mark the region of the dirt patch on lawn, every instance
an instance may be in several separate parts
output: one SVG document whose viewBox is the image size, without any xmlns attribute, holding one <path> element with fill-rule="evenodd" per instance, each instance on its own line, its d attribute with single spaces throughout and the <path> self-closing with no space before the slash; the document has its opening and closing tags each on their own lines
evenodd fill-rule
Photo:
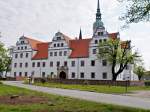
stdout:
<svg viewBox="0 0 150 112">
<path fill-rule="evenodd" d="M 4 104 L 17 105 L 32 104 L 43 104 L 48 102 L 48 100 L 46 98 L 34 96 L 17 96 L 13 95 L 15 96 L 0 96 L 0 104 Z"/>
</svg>

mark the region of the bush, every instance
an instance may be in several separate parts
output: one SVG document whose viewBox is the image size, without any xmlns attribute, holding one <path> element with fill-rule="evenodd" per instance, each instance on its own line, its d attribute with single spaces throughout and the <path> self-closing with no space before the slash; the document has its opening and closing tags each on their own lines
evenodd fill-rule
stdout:
<svg viewBox="0 0 150 112">
<path fill-rule="evenodd" d="M 41 84 L 42 82 L 43 84 L 46 83 L 46 79 L 42 78 L 41 80 Z"/>
<path fill-rule="evenodd" d="M 145 81 L 145 86 L 150 86 L 150 81 Z"/>
<path fill-rule="evenodd" d="M 4 83 L 0 82 L 0 85 Z"/>
</svg>

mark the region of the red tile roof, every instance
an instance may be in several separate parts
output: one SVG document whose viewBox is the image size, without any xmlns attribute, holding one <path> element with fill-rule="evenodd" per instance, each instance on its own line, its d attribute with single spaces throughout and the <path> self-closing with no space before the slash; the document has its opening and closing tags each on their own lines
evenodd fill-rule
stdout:
<svg viewBox="0 0 150 112">
<path fill-rule="evenodd" d="M 72 50 L 70 57 L 71 58 L 87 58 L 89 55 L 89 46 L 91 39 L 83 39 L 81 40 L 70 40 L 70 44 L 69 42 L 70 46 L 70 47 Z"/>
<path fill-rule="evenodd" d="M 37 44 L 42 43 L 44 42 L 37 40 L 29 38 L 30 37 L 25 37 L 29 43 L 33 50 L 37 50 Z"/>
<path fill-rule="evenodd" d="M 33 60 L 46 59 L 48 58 L 48 49 L 49 43 L 39 43 L 41 44 L 37 44 L 37 52 L 32 58 Z"/>
</svg>

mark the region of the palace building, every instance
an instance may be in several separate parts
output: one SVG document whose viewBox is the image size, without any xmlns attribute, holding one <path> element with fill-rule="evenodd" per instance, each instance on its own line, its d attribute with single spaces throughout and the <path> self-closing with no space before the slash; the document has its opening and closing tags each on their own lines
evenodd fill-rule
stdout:
<svg viewBox="0 0 150 112">
<path fill-rule="evenodd" d="M 105 28 L 101 18 L 101 14 L 100 9 L 99 0 L 98 1 L 96 17 L 96 20 L 93 25 L 93 34 L 92 38 L 84 39 L 82 37 L 82 33 L 80 29 L 80 34 L 78 39 L 72 39 L 64 34 L 60 32 L 57 32 L 54 36 L 51 42 L 44 42 L 30 38 L 31 37 L 21 36 L 19 39 L 16 43 L 16 45 L 13 49 L 12 58 L 12 63 L 11 76 L 16 77 L 28 77 L 32 75 L 34 75 L 34 77 L 49 77 L 63 79 L 76 79 L 103 80 L 112 80 L 111 65 L 106 61 L 108 60 L 103 59 L 101 60 L 97 58 L 98 46 L 99 43 L 103 41 L 107 41 L 107 39 L 112 38 L 120 38 L 120 36 L 118 32 L 114 33 L 108 33 Z M 132 72 L 132 65 L 128 65 L 128 67 L 118 76 L 118 80 L 126 80 L 127 77 L 128 79 L 129 80 L 135 80 L 138 78 Z"/>
</svg>

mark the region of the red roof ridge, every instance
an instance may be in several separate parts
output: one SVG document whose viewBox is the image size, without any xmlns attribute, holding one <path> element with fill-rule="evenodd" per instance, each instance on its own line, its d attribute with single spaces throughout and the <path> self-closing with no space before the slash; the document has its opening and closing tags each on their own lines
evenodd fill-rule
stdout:
<svg viewBox="0 0 150 112">
<path fill-rule="evenodd" d="M 31 38 L 27 37 L 25 37 L 29 43 L 33 50 L 37 50 L 37 44 L 42 43 L 44 42 Z"/>
</svg>

